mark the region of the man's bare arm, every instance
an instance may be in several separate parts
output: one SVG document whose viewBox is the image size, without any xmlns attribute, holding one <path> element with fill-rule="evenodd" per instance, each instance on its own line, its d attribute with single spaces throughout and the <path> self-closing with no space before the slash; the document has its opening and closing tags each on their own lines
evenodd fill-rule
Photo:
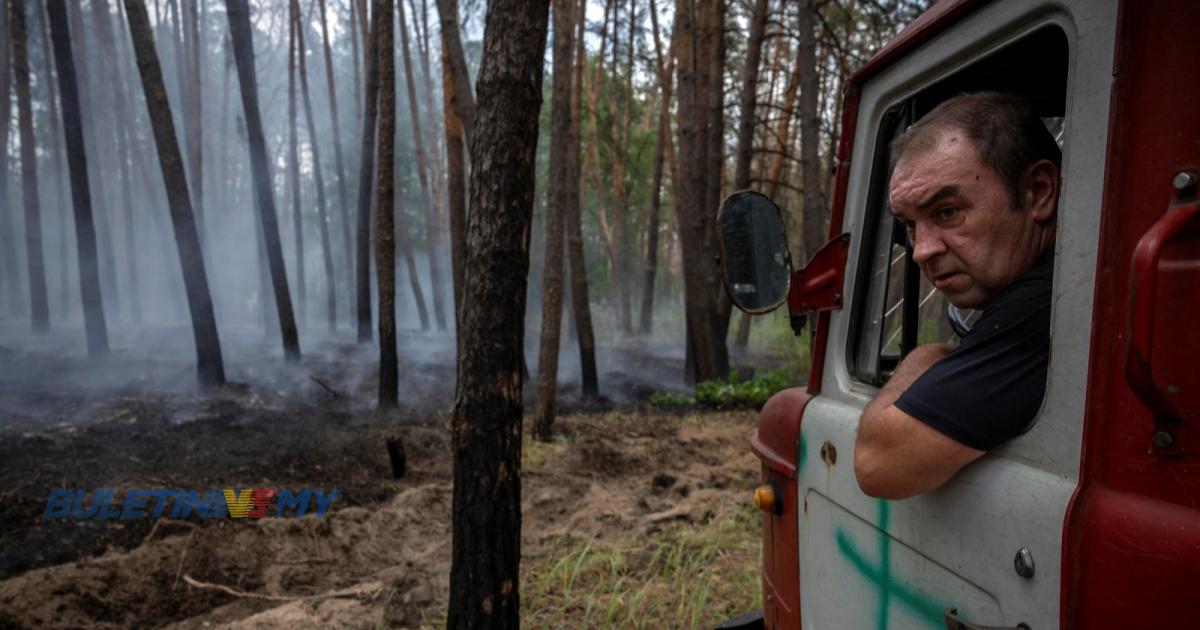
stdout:
<svg viewBox="0 0 1200 630">
<path fill-rule="evenodd" d="M 894 403 L 918 378 L 950 350 L 945 344 L 936 343 L 918 346 L 900 364 L 893 375 L 864 411 L 859 426 L 855 448 L 855 472 L 860 487 L 865 494 L 888 499 L 903 499 L 939 488 L 964 466 L 986 453 L 961 444 L 895 407 Z"/>
</svg>

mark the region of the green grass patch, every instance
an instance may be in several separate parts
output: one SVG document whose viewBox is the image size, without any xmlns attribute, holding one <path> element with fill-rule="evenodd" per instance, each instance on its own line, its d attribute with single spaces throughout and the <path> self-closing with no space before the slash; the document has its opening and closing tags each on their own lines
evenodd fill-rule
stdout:
<svg viewBox="0 0 1200 630">
<path fill-rule="evenodd" d="M 523 562 L 522 607 L 522 626 L 542 628 L 710 628 L 733 616 L 762 606 L 759 570 L 761 559 L 761 515 L 752 505 L 740 510 L 720 512 L 703 524 L 675 524 L 651 535 L 633 531 L 615 539 L 561 539 L 546 554 Z"/>
</svg>

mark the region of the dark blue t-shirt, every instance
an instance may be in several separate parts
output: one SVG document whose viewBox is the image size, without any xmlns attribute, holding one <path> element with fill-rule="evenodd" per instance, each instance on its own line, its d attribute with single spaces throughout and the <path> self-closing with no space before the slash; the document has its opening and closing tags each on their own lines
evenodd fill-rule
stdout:
<svg viewBox="0 0 1200 630">
<path fill-rule="evenodd" d="M 1047 254 L 1042 257 L 1034 268 L 1021 275 L 1001 292 L 955 349 L 928 369 L 895 402 L 896 407 L 960 443 L 979 450 L 988 450 L 1023 433 L 1029 426 L 1041 405 L 1046 387 L 1050 346 L 1050 321 L 1052 290 L 1053 255 Z"/>
</svg>

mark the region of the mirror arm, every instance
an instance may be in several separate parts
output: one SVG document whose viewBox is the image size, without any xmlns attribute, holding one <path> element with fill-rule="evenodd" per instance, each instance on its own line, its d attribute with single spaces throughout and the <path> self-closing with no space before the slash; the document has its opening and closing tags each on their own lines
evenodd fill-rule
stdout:
<svg viewBox="0 0 1200 630">
<path fill-rule="evenodd" d="M 793 331 L 798 335 L 802 332 L 809 312 L 817 312 L 838 310 L 842 307 L 845 270 L 850 244 L 850 233 L 846 232 L 830 240 L 817 251 L 803 268 L 793 272 L 788 300 L 789 310 Z"/>
</svg>

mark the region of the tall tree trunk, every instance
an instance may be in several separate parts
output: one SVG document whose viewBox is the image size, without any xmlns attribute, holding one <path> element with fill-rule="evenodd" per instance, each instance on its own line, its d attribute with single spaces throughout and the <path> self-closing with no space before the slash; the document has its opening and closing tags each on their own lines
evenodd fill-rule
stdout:
<svg viewBox="0 0 1200 630">
<path fill-rule="evenodd" d="M 299 341 L 283 259 L 266 147 L 258 104 L 257 82 L 247 0 L 226 0 L 226 7 L 242 99 L 257 201 L 266 248 L 285 355 L 289 361 L 298 361 L 300 357 Z"/>
<path fill-rule="evenodd" d="M 125 100 L 124 80 L 117 56 L 110 15 L 107 3 L 95 0 L 92 5 L 100 59 L 106 60 L 105 76 L 110 99 L 106 102 L 112 106 L 109 123 L 115 139 L 115 161 L 118 173 L 118 182 L 123 221 L 128 284 L 126 293 L 130 314 L 135 325 L 141 323 L 141 302 L 136 237 L 136 225 L 133 206 L 132 183 L 129 160 L 130 155 L 128 125 L 122 120 L 130 109 Z"/>
<path fill-rule="evenodd" d="M 520 455 L 522 439 L 522 379 L 525 299 L 529 258 L 528 237 L 534 197 L 536 152 L 549 1 L 492 0 L 487 14 L 481 67 L 477 84 L 478 106 L 472 139 L 471 212 L 469 224 L 467 272 L 459 321 L 461 337 L 455 410 L 452 424 L 454 451 L 453 535 L 448 628 L 517 628 L 519 624 L 520 546 L 521 530 Z"/>
<path fill-rule="evenodd" d="M 543 277 L 543 312 L 538 367 L 537 400 L 534 415 L 534 432 L 537 439 L 549 442 L 556 412 L 557 376 L 562 306 L 564 231 L 563 217 L 571 202 L 571 122 L 574 40 L 576 0 L 553 0 L 553 59 L 550 158 L 550 171 L 546 220 L 545 271 Z"/>
<path fill-rule="evenodd" d="M 443 137 L 435 133 L 429 133 L 429 170 L 435 215 L 437 219 L 438 244 L 448 242 L 449 221 L 445 193 L 445 175 L 443 171 L 446 161 L 443 145 Z M 413 9 L 414 21 L 420 25 L 418 47 L 421 57 L 421 66 L 424 88 L 425 110 L 429 119 L 426 127 L 431 130 L 440 127 L 434 103 L 435 92 L 430 69 L 430 41 L 428 21 L 428 6 L 426 0 L 421 1 L 419 24 L 416 19 L 418 13 L 413 0 L 408 0 Z M 444 255 L 444 250 L 438 253 Z"/>
<path fill-rule="evenodd" d="M 715 205 L 710 180 L 716 179 L 719 194 L 719 154 L 713 159 L 714 114 L 712 107 L 721 100 L 713 95 L 720 90 L 720 76 L 714 76 L 716 68 L 715 57 L 721 54 L 720 37 L 722 31 L 723 1 L 712 4 L 695 0 L 676 0 L 675 47 L 677 58 L 679 173 L 676 184 L 676 212 L 683 249 L 686 320 L 696 382 L 723 378 L 728 370 L 723 327 L 718 309 L 719 271 L 711 255 L 716 250 L 712 216 Z"/>
<path fill-rule="evenodd" d="M 816 62 L 815 5 L 813 0 L 801 0 L 798 24 L 799 38 L 797 63 L 802 79 L 800 90 L 800 127 L 803 212 L 802 229 L 804 248 L 804 261 L 812 257 L 823 243 L 826 235 L 825 222 L 826 215 L 822 200 L 821 187 L 821 166 L 819 158 L 819 122 L 818 102 L 819 94 Z"/>
<path fill-rule="evenodd" d="M 109 349 L 101 289 L 95 233 L 92 218 L 91 196 L 89 187 L 79 99 L 66 10 L 64 0 L 48 0 L 47 9 L 52 33 L 59 88 L 62 99 L 62 119 L 69 164 L 74 211 L 74 218 L 78 255 L 80 291 L 89 357 L 97 357 L 107 354 Z"/>
<path fill-rule="evenodd" d="M 706 98 L 706 116 L 708 149 L 705 162 L 706 178 L 704 210 L 706 251 L 719 251 L 720 245 L 715 222 L 715 214 L 725 193 L 724 182 L 724 90 L 726 1 L 711 3 L 704 14 L 707 18 L 705 47 L 709 52 L 710 75 Z M 722 274 L 718 262 L 711 257 L 706 278 L 709 293 L 714 304 L 714 348 L 716 352 L 717 372 L 722 378 L 729 374 L 729 362 L 727 340 L 732 303 L 723 287 Z"/>
<path fill-rule="evenodd" d="M 3 287 L 5 302 L 8 310 L 15 314 L 22 301 L 21 296 L 15 230 L 12 221 L 12 215 L 16 211 L 10 207 L 11 199 L 9 193 L 8 143 L 11 118 L 11 82 L 10 67 L 11 47 L 7 44 L 11 39 L 10 23 L 8 7 L 5 3 L 0 9 L 0 37 L 5 43 L 0 45 L 0 283 Z"/>
<path fill-rule="evenodd" d="M 357 16 L 357 2 L 353 0 L 346 2 L 349 6 L 350 38 L 352 50 L 353 84 L 353 94 L 355 101 L 355 128 L 360 128 L 363 111 L 362 96 L 363 85 L 362 72 L 360 68 L 361 59 L 359 49 L 359 24 Z"/>
<path fill-rule="evenodd" d="M 328 95 L 330 107 L 337 181 L 338 198 L 341 218 L 348 304 L 352 304 L 354 297 L 353 283 L 350 279 L 353 267 L 353 255 L 350 218 L 343 151 L 340 129 L 341 124 L 338 110 L 330 39 L 328 30 L 325 0 L 319 0 L 320 16 Z M 358 106 L 357 85 L 356 86 L 356 107 Z M 357 51 L 354 52 L 355 64 L 357 64 Z M 359 81 L 356 70 L 355 81 Z"/>
<path fill-rule="evenodd" d="M 27 267 L 29 279 L 32 330 L 36 333 L 48 332 L 50 327 L 42 238 L 35 138 L 34 134 L 28 57 L 24 0 L 9 0 L 13 54 L 13 65 L 17 97 L 21 168 L 23 184 L 23 198 L 26 234 Z"/>
<path fill-rule="evenodd" d="M 376 272 L 379 294 L 379 336 L 380 348 L 379 393 L 378 403 L 380 408 L 394 408 L 398 403 L 398 362 L 396 345 L 395 308 L 395 231 L 393 209 L 395 191 L 394 184 L 394 160 L 396 119 L 393 32 L 393 0 L 375 0 L 371 16 L 380 22 L 373 30 L 373 49 L 378 53 L 379 98 L 379 126 L 376 211 Z"/>
<path fill-rule="evenodd" d="M 600 93 L 604 85 L 602 75 L 603 71 L 609 23 L 613 8 L 614 0 L 607 0 L 600 36 L 600 46 L 589 84 L 588 103 L 589 135 L 591 139 L 589 143 L 583 167 L 584 174 L 590 181 L 594 192 L 600 196 L 599 155 L 598 149 L 599 141 L 598 105 Z"/>
<path fill-rule="evenodd" d="M 565 194 L 568 204 L 563 210 L 567 244 L 571 291 L 571 301 L 574 325 L 580 355 L 582 394 L 588 398 L 598 397 L 598 374 L 595 353 L 595 343 L 590 308 L 589 294 L 581 224 L 581 177 L 580 160 L 582 111 L 583 71 L 586 64 L 586 51 L 584 42 L 586 19 L 586 0 L 579 0 L 580 4 L 576 12 L 577 18 L 576 46 L 571 105 L 571 130 L 566 161 L 571 169 L 568 182 L 569 188 Z"/>
<path fill-rule="evenodd" d="M 447 96 L 450 106 L 447 111 L 454 111 L 462 124 L 468 148 L 472 143 L 476 104 L 471 88 L 470 79 L 460 37 L 458 19 L 458 0 L 436 0 L 441 24 L 443 52 L 443 66 L 449 70 L 452 80 Z"/>
<path fill-rule="evenodd" d="M 403 188 L 400 176 L 399 169 L 393 168 L 394 196 L 394 216 L 395 236 L 400 242 L 401 253 L 404 257 L 412 291 L 422 331 L 428 331 L 430 327 L 428 312 L 415 261 L 403 198 Z"/>
<path fill-rule="evenodd" d="M 366 83 L 364 97 L 364 110 L 359 167 L 359 183 L 357 205 L 356 259 L 356 298 L 357 338 L 360 343 L 368 343 L 373 339 L 372 328 L 370 281 L 370 230 L 372 187 L 375 165 L 376 127 L 378 112 L 380 55 L 375 46 L 376 34 L 381 27 L 379 14 L 376 10 L 372 15 L 366 72 Z M 385 15 L 390 26 L 391 12 Z M 376 7 L 380 7 L 380 0 L 374 0 Z M 360 3 L 360 16 L 363 7 Z"/>
<path fill-rule="evenodd" d="M 325 196 L 325 189 L 320 151 L 307 77 L 306 62 L 306 50 L 300 13 L 299 0 L 291 0 L 296 38 L 296 49 L 307 130 L 312 156 L 317 203 L 319 228 L 325 277 L 326 301 L 328 331 L 332 334 L 336 329 L 336 292 L 327 207 Z M 337 126 L 335 116 L 333 123 L 335 131 Z"/>
<path fill-rule="evenodd" d="M 201 383 L 209 386 L 222 384 L 225 379 L 219 338 L 201 248 L 189 197 L 187 181 L 179 148 L 146 8 L 143 0 L 125 0 L 127 17 L 159 157 L 160 165 L 166 189 L 192 322 L 198 365 L 198 373 Z"/>
<path fill-rule="evenodd" d="M 402 54 L 404 63 L 405 77 L 413 136 L 417 155 L 417 166 L 422 206 L 426 227 L 426 244 L 429 261 L 430 275 L 430 285 L 435 318 L 439 331 L 446 331 L 446 323 L 441 288 L 441 268 L 436 213 L 431 198 L 428 171 L 428 162 L 423 139 L 408 37 L 403 0 L 397 3 Z"/>
<path fill-rule="evenodd" d="M 287 86 L 288 94 L 288 136 L 287 183 L 292 206 L 294 246 L 295 250 L 294 260 L 298 302 L 298 317 L 300 328 L 306 328 L 307 317 L 306 264 L 304 248 L 302 210 L 302 199 L 299 181 L 299 167 L 296 90 L 295 84 L 297 47 L 296 36 L 298 17 L 293 14 L 298 12 L 298 8 L 293 9 L 294 1 L 289 7 L 288 74 Z"/>
<path fill-rule="evenodd" d="M 623 89 L 616 84 L 616 79 L 620 77 L 618 37 L 619 7 L 614 7 L 613 29 L 612 66 L 611 76 L 613 81 L 610 102 L 611 125 L 610 130 L 611 148 L 610 153 L 612 188 L 610 202 L 612 210 L 611 233 L 609 244 L 611 271 L 610 284 L 614 310 L 621 329 L 627 335 L 632 334 L 632 317 L 630 300 L 628 260 L 628 195 L 626 183 L 626 162 L 628 150 L 627 138 L 632 97 L 632 51 L 635 7 L 634 0 L 630 0 L 629 11 L 630 36 L 628 44 L 627 82 Z"/>
<path fill-rule="evenodd" d="M 83 107 L 81 111 L 85 145 L 89 155 L 89 163 L 93 165 L 89 173 L 89 187 L 95 193 L 93 197 L 93 214 L 97 235 L 97 244 L 101 262 L 100 270 L 103 292 L 111 305 L 120 304 L 120 298 L 110 213 L 109 178 L 97 165 L 107 163 L 102 152 L 95 107 Z M 78 47 L 73 48 L 81 103 L 98 103 L 103 90 L 91 84 L 92 78 L 96 75 L 90 62 L 96 57 L 95 50 L 87 46 L 80 2 L 70 2 L 67 7 L 71 32 L 75 34 L 74 42 Z M 118 311 L 113 311 L 114 318 L 118 315 Z"/>
<path fill-rule="evenodd" d="M 60 319 L 67 319 L 70 310 L 69 287 L 69 275 L 68 223 L 70 219 L 64 184 L 66 173 L 63 157 L 63 142 L 60 127 L 61 119 L 58 106 L 58 100 L 54 85 L 52 66 L 53 62 L 48 24 L 43 6 L 39 2 L 34 12 L 37 18 L 41 42 L 44 82 L 49 115 L 48 119 L 50 130 L 49 151 L 53 170 L 54 201 L 58 211 L 58 252 L 59 291 L 58 303 Z"/>
<path fill-rule="evenodd" d="M 743 69 L 742 90 L 740 99 L 737 144 L 735 151 L 735 170 L 733 190 L 749 189 L 751 182 L 751 166 L 753 151 L 754 132 L 757 125 L 757 105 L 758 83 L 762 46 L 768 12 L 768 0 L 756 0 L 751 18 L 745 65 Z M 749 314 L 743 314 L 734 346 L 744 349 L 748 343 L 751 320 Z"/>
<path fill-rule="evenodd" d="M 457 321 L 461 321 L 463 287 L 465 282 L 463 265 L 466 258 L 466 152 L 474 114 L 474 103 L 458 31 L 458 0 L 437 0 L 441 26 L 441 61 L 443 72 L 443 119 L 446 147 L 447 171 L 447 197 L 449 218 L 452 271 Z"/>
<path fill-rule="evenodd" d="M 658 261 L 658 253 L 663 174 L 666 154 L 671 144 L 670 104 L 673 92 L 672 77 L 674 70 L 674 52 L 669 50 L 665 62 L 660 39 L 656 1 L 650 0 L 650 9 L 656 57 L 656 72 L 660 89 L 658 130 L 656 140 L 651 189 L 651 202 L 649 222 L 647 233 L 647 244 L 640 318 L 642 334 L 651 334 L 652 328 L 654 291 Z"/>
<path fill-rule="evenodd" d="M 757 119 L 756 113 L 758 90 L 758 81 L 762 46 L 768 12 L 768 0 L 756 0 L 751 17 L 749 37 L 743 73 L 739 109 L 739 118 L 735 156 L 734 190 L 743 190 L 750 187 L 751 169 L 751 161 L 753 154 L 753 142 Z"/>
</svg>

